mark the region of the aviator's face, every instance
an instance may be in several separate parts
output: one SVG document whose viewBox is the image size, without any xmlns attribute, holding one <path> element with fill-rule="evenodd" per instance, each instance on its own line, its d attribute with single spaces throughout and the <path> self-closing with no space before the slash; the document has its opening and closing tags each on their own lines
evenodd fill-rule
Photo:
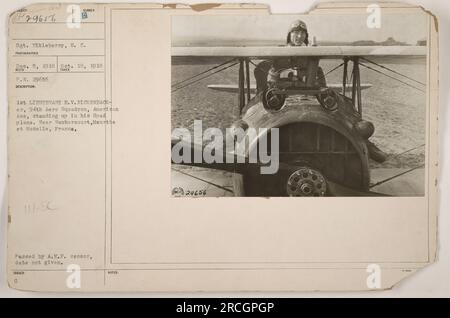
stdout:
<svg viewBox="0 0 450 318">
<path fill-rule="evenodd" d="M 290 34 L 290 40 L 292 44 L 298 46 L 303 45 L 306 37 L 306 31 L 302 30 L 295 30 L 297 31 L 292 31 Z"/>
</svg>

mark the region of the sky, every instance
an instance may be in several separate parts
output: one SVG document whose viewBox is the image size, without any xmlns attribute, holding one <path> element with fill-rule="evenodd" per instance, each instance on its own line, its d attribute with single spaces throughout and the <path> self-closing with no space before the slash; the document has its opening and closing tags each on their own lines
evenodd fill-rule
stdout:
<svg viewBox="0 0 450 318">
<path fill-rule="evenodd" d="M 318 42 L 330 41 L 337 42 L 350 42 L 362 40 L 385 41 L 389 36 L 398 41 L 410 44 L 416 44 L 418 40 L 426 39 L 427 29 L 427 15 L 421 12 L 400 14 L 388 13 L 381 14 L 381 27 L 371 29 L 367 27 L 367 22 L 368 13 L 364 14 L 358 13 L 332 16 L 320 14 L 298 15 L 232 16 L 228 15 L 200 16 L 172 16 L 172 42 L 174 46 L 195 42 L 229 40 L 233 39 L 239 42 L 249 39 L 256 41 L 264 40 L 285 42 L 287 31 L 292 22 L 298 19 L 302 20 L 307 24 L 310 37 L 315 36 Z"/>
</svg>

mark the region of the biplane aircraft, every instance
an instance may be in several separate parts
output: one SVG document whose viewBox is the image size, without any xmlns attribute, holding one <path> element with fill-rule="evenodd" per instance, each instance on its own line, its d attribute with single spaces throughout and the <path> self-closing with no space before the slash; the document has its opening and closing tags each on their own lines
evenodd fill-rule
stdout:
<svg viewBox="0 0 450 318">
<path fill-rule="evenodd" d="M 371 69 L 370 63 L 377 64 L 383 58 L 397 59 L 426 56 L 426 46 L 336 46 L 312 47 L 172 47 L 172 63 L 200 63 L 209 64 L 218 60 L 223 62 L 208 70 L 214 73 L 234 65 L 238 65 L 238 81 L 237 85 L 208 84 L 209 89 L 235 93 L 239 96 L 236 111 L 240 117 L 232 126 L 244 129 L 261 127 L 279 129 L 279 168 L 276 174 L 261 174 L 259 169 L 262 163 L 250 163 L 247 159 L 244 164 L 236 160 L 231 163 L 211 163 L 190 161 L 184 165 L 222 170 L 232 173 L 231 181 L 226 182 L 235 196 L 381 196 L 390 194 L 374 191 L 373 187 L 387 180 L 393 180 L 414 171 L 403 171 L 392 176 L 385 176 L 384 180 L 371 180 L 369 159 L 381 162 L 386 159 L 386 154 L 369 140 L 375 129 L 372 123 L 364 119 L 361 91 L 372 86 L 368 83 L 361 83 L 360 66 Z M 269 65 L 278 59 L 294 59 L 302 59 L 303 69 L 283 69 L 279 77 L 258 87 L 251 83 L 250 64 L 257 66 L 262 61 L 268 61 Z M 342 67 L 342 84 L 328 84 L 320 78 Z M 320 67 L 320 61 L 325 59 L 341 60 L 340 64 L 325 75 Z M 202 151 L 202 145 L 191 144 L 192 154 Z M 256 145 L 256 140 L 250 140 L 247 156 Z M 174 195 L 181 189 L 173 183 Z M 207 183 L 217 184 L 219 180 L 206 180 Z M 182 174 L 195 176 L 196 167 L 193 172 Z M 172 148 L 180 140 L 172 140 Z"/>
</svg>

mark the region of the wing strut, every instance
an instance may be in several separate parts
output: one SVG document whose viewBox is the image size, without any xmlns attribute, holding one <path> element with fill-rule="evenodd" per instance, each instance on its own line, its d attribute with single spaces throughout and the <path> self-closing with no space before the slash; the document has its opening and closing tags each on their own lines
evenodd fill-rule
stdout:
<svg viewBox="0 0 450 318">
<path fill-rule="evenodd" d="M 362 116 L 362 110 L 361 89 L 360 75 L 359 62 L 359 57 L 355 57 L 351 60 L 353 61 L 353 66 L 352 77 L 353 81 L 352 86 L 352 102 L 354 106 L 357 110 L 360 115 Z"/>
<path fill-rule="evenodd" d="M 247 57 L 245 60 L 246 73 L 246 77 L 247 93 L 247 103 L 249 102 L 251 97 L 250 94 L 251 87 L 250 82 L 250 69 L 249 60 Z"/>
<path fill-rule="evenodd" d="M 241 58 L 239 60 L 239 81 L 238 79 L 239 87 L 239 92 L 238 96 L 239 100 L 239 115 L 240 117 L 243 107 L 244 109 L 245 103 L 245 89 L 244 85 L 245 81 L 244 68 L 244 60 L 245 59 Z"/>
<path fill-rule="evenodd" d="M 346 95 L 346 88 L 348 77 L 348 58 L 345 57 L 344 60 L 343 81 L 342 86 L 343 86 L 342 91 L 342 93 L 345 97 Z"/>
</svg>

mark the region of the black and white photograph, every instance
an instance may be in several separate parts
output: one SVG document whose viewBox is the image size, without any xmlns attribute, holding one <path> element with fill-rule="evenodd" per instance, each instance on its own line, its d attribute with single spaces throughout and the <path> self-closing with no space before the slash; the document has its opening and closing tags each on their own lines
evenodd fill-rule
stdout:
<svg viewBox="0 0 450 318">
<path fill-rule="evenodd" d="M 268 300 L 272 297 L 424 297 L 450 295 L 448 239 L 448 201 L 448 141 L 448 51 L 449 12 L 440 4 L 314 0 L 290 2 L 274 0 L 269 3 L 104 3 L 61 3 L 43 3 L 16 5 L 6 3 L 4 40 L 5 151 L 3 225 L 3 277 L 0 281 L 0 294 L 18 298 L 28 294 L 74 296 L 85 293 L 152 296 L 222 297 L 225 301 L 207 302 L 181 299 L 165 306 L 168 312 L 208 315 L 220 312 L 282 312 L 283 307 Z M 241 300 L 242 295 L 256 300 Z"/>
<path fill-rule="evenodd" d="M 363 14 L 329 15 L 325 14 L 240 16 L 232 15 L 172 16 L 171 88 L 172 160 L 171 197 L 218 197 L 227 196 L 250 197 L 315 196 L 425 196 L 426 133 L 427 49 L 428 15 L 419 11 L 403 14 L 378 12 L 376 5 Z"/>
</svg>

